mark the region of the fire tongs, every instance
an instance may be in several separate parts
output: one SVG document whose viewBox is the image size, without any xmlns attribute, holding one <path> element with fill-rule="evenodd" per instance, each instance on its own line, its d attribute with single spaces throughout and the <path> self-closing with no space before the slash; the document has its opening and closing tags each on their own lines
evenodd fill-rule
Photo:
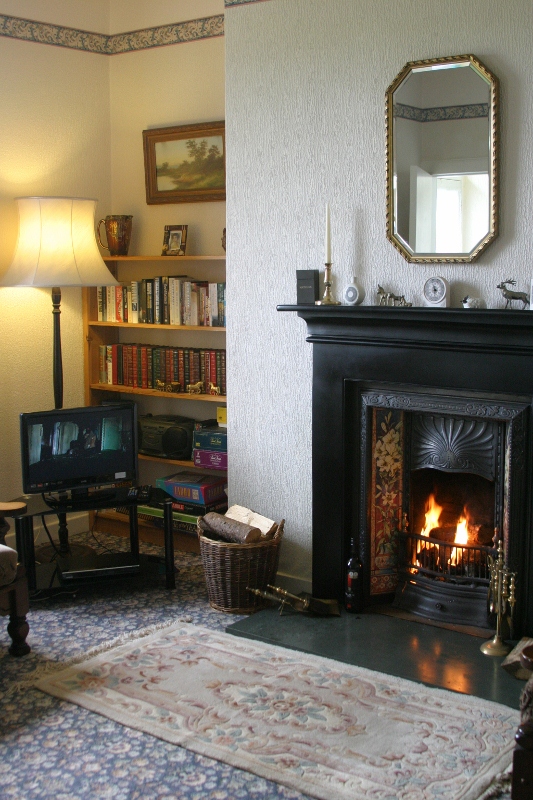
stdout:
<svg viewBox="0 0 533 800">
<path fill-rule="evenodd" d="M 268 585 L 267 587 L 269 591 L 265 591 L 257 589 L 247 588 L 252 593 L 263 598 L 277 602 L 281 600 L 280 608 L 279 608 L 281 616 L 286 605 L 296 611 L 302 613 L 323 616 L 340 616 L 340 612 L 338 604 L 336 600 L 323 599 L 313 598 L 309 593 L 303 592 L 298 595 L 294 595 L 279 587 Z"/>
</svg>

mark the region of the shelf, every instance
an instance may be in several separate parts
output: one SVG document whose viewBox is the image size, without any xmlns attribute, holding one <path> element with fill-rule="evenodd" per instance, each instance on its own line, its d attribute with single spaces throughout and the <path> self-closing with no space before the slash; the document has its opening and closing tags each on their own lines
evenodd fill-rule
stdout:
<svg viewBox="0 0 533 800">
<path fill-rule="evenodd" d="M 185 261 L 225 261 L 226 257 L 225 255 L 215 256 L 205 255 L 164 256 L 107 256 L 103 258 L 104 262 L 147 262 L 164 261 L 168 262 Z"/>
<path fill-rule="evenodd" d="M 182 466 L 190 470 L 204 474 L 223 476 L 227 475 L 227 470 L 211 470 L 207 468 L 196 466 L 193 461 L 185 460 L 179 460 L 148 455 L 139 453 L 138 456 L 139 459 L 164 464 Z"/>
<path fill-rule="evenodd" d="M 112 384 L 103 384 L 98 383 L 90 385 L 89 389 L 98 391 L 140 395 L 156 397 L 168 399 L 191 400 L 195 400 L 205 402 L 226 403 L 226 396 L 205 394 L 177 393 L 166 392 L 155 389 L 146 389 L 128 386 Z"/>
<path fill-rule="evenodd" d="M 161 331 L 162 330 L 206 332 L 226 332 L 226 327 L 210 326 L 194 326 L 178 325 L 146 323 L 133 323 L 119 322 L 97 321 L 88 321 L 89 327 L 107 327 L 130 328 L 141 328 Z"/>
<path fill-rule="evenodd" d="M 95 514 L 93 523 L 93 531 L 123 537 L 129 537 L 129 519 L 124 515 L 108 509 Z M 164 533 L 162 529 L 142 519 L 138 519 L 139 537 L 141 542 L 149 543 L 164 547 Z M 197 536 L 173 531 L 174 545 L 176 551 L 199 553 L 199 542 Z"/>
</svg>

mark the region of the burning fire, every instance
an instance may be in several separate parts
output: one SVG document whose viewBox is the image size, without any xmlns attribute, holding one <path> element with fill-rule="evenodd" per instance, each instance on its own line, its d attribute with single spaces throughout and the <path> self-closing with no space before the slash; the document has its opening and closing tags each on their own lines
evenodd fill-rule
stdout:
<svg viewBox="0 0 533 800">
<path fill-rule="evenodd" d="M 443 509 L 444 508 L 436 503 L 435 497 L 432 493 L 427 500 L 427 510 L 425 514 L 425 524 L 423 529 L 420 534 L 422 536 L 429 537 L 430 533 L 432 529 L 438 527 L 440 515 Z"/>
<path fill-rule="evenodd" d="M 444 508 L 436 502 L 435 496 L 431 494 L 428 499 L 427 504 L 427 509 L 425 513 L 425 524 L 419 535 L 429 538 L 430 534 L 432 530 L 439 527 L 440 516 Z M 469 527 L 474 532 L 479 529 L 479 526 L 471 525 L 465 508 L 462 515 L 456 524 L 454 544 L 460 546 L 469 544 L 470 532 Z M 456 567 L 458 556 L 456 547 L 454 547 L 451 552 L 448 563 Z M 419 541 L 418 548 L 418 553 L 422 549 L 423 545 Z"/>
</svg>

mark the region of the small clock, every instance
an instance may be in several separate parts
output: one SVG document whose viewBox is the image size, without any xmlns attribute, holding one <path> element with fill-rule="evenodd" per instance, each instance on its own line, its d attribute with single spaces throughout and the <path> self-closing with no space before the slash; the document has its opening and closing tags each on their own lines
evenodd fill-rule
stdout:
<svg viewBox="0 0 533 800">
<path fill-rule="evenodd" d="M 443 277 L 432 277 L 425 282 L 423 290 L 425 305 L 435 307 L 448 307 L 450 302 L 449 289 L 449 284 Z"/>
</svg>

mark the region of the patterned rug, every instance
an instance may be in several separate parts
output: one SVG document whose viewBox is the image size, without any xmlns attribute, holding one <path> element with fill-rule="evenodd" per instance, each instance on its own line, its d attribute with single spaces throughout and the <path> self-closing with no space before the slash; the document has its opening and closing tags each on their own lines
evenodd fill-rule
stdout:
<svg viewBox="0 0 533 800">
<path fill-rule="evenodd" d="M 422 685 L 350 665 L 236 637 L 197 625 L 177 623 L 119 646 L 53 674 L 35 684 L 41 691 L 77 704 L 124 725 L 324 800 L 477 800 L 496 777 L 510 765 L 519 712 L 500 705 Z"/>
</svg>

